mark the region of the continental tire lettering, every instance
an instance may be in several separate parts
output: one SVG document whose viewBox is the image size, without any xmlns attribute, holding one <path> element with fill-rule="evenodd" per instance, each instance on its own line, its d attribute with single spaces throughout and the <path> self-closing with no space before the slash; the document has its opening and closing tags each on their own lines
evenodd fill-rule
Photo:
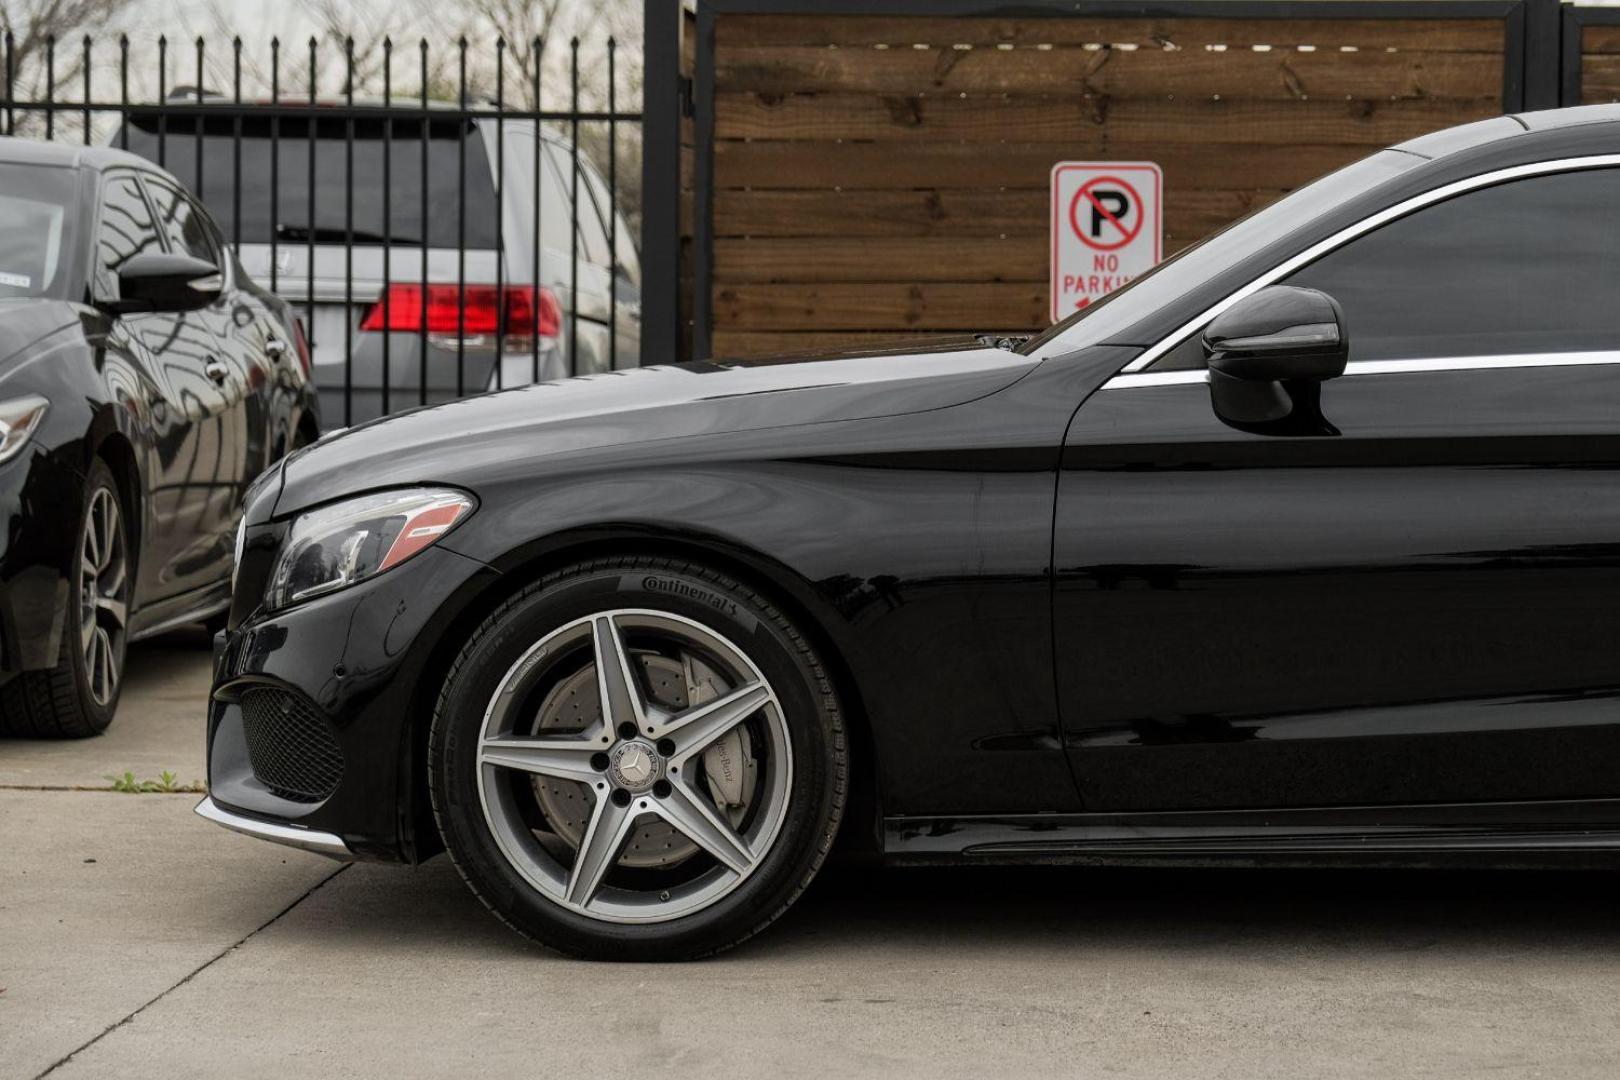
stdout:
<svg viewBox="0 0 1620 1080">
<path fill-rule="evenodd" d="M 757 624 L 757 620 L 734 600 L 719 592 L 687 580 L 654 574 L 639 574 L 621 579 L 621 588 L 637 589 L 657 595 L 675 596 L 701 604 L 744 625 L 751 631 Z"/>
</svg>

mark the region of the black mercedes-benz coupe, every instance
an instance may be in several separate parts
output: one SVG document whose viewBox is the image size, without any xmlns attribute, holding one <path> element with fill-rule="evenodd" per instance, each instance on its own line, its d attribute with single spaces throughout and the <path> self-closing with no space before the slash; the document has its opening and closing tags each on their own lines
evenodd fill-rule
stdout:
<svg viewBox="0 0 1620 1080">
<path fill-rule="evenodd" d="M 502 919 L 543 942 L 589 957 L 645 959 L 697 956 L 741 941 L 784 913 L 838 842 L 901 862 L 1264 858 L 1400 860 L 1598 858 L 1620 849 L 1620 108 L 1602 107 L 1505 117 L 1438 133 L 1371 155 L 1234 225 L 1033 340 L 776 363 L 697 363 L 574 379 L 419 411 L 345 432 L 291 457 L 250 491 L 235 596 L 210 708 L 210 818 L 235 830 L 343 857 L 417 862 L 446 847 L 471 887 Z"/>
<path fill-rule="evenodd" d="M 115 715 L 127 642 L 176 625 L 222 615 L 229 605 L 233 539 L 246 486 L 286 452 L 318 435 L 318 415 L 302 334 L 284 303 L 246 278 L 208 215 L 170 175 L 129 154 L 109 149 L 73 148 L 0 138 L 0 538 L 0 734 L 83 737 L 103 731 Z"/>
</svg>

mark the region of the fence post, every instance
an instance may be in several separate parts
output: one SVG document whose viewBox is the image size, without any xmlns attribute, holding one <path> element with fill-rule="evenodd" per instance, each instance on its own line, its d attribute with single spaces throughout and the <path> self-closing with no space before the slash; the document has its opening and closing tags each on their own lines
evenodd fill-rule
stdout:
<svg viewBox="0 0 1620 1080">
<path fill-rule="evenodd" d="M 683 358 L 688 351 L 681 344 L 686 331 L 679 323 L 680 250 L 681 125 L 683 102 L 680 67 L 683 19 L 681 0 L 644 0 L 643 159 L 642 207 L 641 364 L 667 363 Z"/>
<path fill-rule="evenodd" d="M 1562 77 L 1560 73 L 1562 17 L 1560 0 L 1524 0 L 1524 54 L 1523 109 L 1528 110 L 1556 108 L 1560 103 Z"/>
</svg>

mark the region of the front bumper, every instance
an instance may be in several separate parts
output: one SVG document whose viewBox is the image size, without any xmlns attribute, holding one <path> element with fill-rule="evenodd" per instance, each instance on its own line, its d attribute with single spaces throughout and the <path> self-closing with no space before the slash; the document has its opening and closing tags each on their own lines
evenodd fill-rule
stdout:
<svg viewBox="0 0 1620 1080">
<path fill-rule="evenodd" d="M 250 836 L 343 860 L 348 860 L 353 857 L 344 841 L 334 834 L 292 825 L 257 820 L 223 809 L 210 796 L 203 799 L 194 809 L 196 814 L 225 828 Z"/>
<path fill-rule="evenodd" d="M 21 671 L 49 669 L 55 665 L 68 602 L 70 576 L 77 557 L 79 498 L 64 498 L 62 493 L 83 491 L 84 478 L 61 453 L 47 452 L 30 442 L 16 459 L 0 466 L 0 682 Z"/>
<path fill-rule="evenodd" d="M 437 696 L 438 685 L 423 685 L 441 653 L 460 645 L 447 637 L 470 602 L 498 579 L 491 567 L 440 547 L 430 548 L 393 570 L 353 587 L 274 614 L 232 613 L 237 621 L 218 641 L 208 725 L 209 798 L 198 813 L 237 831 L 346 858 L 415 862 L 435 847 L 418 845 L 418 824 L 426 817 L 422 746 L 426 719 Z M 250 528 L 238 581 L 239 595 L 262 595 L 262 574 L 254 559 L 274 555 L 275 540 L 253 534 L 280 529 L 273 523 Z"/>
</svg>

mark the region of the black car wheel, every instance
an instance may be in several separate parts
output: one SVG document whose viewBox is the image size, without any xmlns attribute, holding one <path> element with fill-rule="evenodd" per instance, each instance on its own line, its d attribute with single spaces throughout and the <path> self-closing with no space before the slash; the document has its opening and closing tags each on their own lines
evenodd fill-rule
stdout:
<svg viewBox="0 0 1620 1080">
<path fill-rule="evenodd" d="M 38 737 L 85 737 L 102 733 L 113 719 L 122 682 L 131 581 L 129 540 L 121 499 L 111 471 L 98 458 L 92 465 L 80 511 L 77 546 L 57 663 L 51 670 L 23 672 L 0 690 L 0 723 L 8 734 Z"/>
<path fill-rule="evenodd" d="M 842 717 L 831 680 L 803 635 L 771 604 L 744 586 L 700 565 L 625 558 L 580 565 L 531 585 L 486 619 L 457 658 L 439 698 L 431 732 L 430 765 L 434 811 L 446 846 L 472 889 L 516 929 L 560 950 L 597 959 L 662 960 L 704 955 L 739 943 L 777 918 L 809 883 L 832 845 L 845 800 L 847 767 Z"/>
</svg>

